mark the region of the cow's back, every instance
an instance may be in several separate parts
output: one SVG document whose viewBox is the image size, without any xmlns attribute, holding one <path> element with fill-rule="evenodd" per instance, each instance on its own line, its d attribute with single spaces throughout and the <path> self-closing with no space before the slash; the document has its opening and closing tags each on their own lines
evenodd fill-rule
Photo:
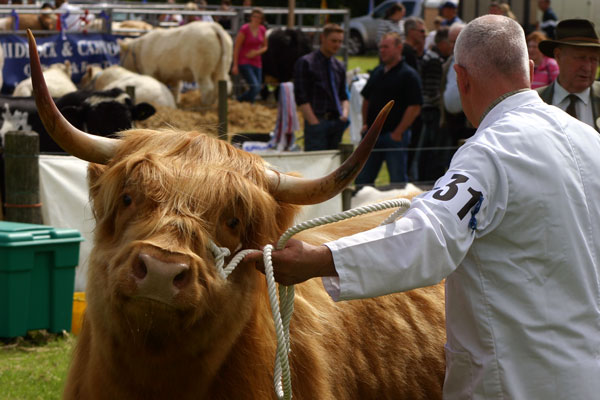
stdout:
<svg viewBox="0 0 600 400">
<path fill-rule="evenodd" d="M 210 76 L 219 62 L 221 55 L 221 48 L 220 41 L 210 23 L 197 21 L 178 28 L 154 30 L 135 40 L 140 42 L 133 45 L 140 64 L 138 66 L 140 72 L 154 77 L 163 82 L 175 82 L 180 80 L 189 81 L 195 81 L 198 76 Z"/>
<path fill-rule="evenodd" d="M 445 329 L 445 304 L 443 283 L 429 287 L 371 299 L 337 302 L 333 302 L 324 290 L 320 279 L 313 279 L 306 285 L 297 285 L 295 306 L 297 311 L 305 302 L 308 309 L 317 308 L 323 322 L 321 326 L 324 344 L 333 371 L 328 381 L 336 399 L 347 398 L 398 399 L 430 399 L 441 398 L 445 369 L 444 345 L 446 340 Z M 385 210 L 333 224 L 320 227 L 298 234 L 297 238 L 313 244 L 320 244 L 369 229 L 378 225 L 393 211 Z M 314 318 L 308 318 L 303 324 L 313 324 Z M 299 318 L 308 312 L 297 312 Z"/>
</svg>

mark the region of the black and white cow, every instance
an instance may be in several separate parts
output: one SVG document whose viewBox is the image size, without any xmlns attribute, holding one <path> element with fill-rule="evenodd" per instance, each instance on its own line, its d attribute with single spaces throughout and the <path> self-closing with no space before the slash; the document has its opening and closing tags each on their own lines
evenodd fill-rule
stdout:
<svg viewBox="0 0 600 400">
<path fill-rule="evenodd" d="M 143 120 L 153 115 L 156 111 L 152 105 L 145 103 L 133 104 L 129 95 L 120 89 L 117 88 L 105 91 L 90 91 L 80 90 L 69 93 L 55 100 L 57 107 L 70 123 L 81 130 L 98 135 L 107 136 L 133 127 L 133 121 Z M 30 130 L 38 133 L 40 142 L 40 153 L 65 153 L 46 132 L 37 112 L 34 97 L 17 97 L 0 95 L 0 197 L 0 206 L 4 200 L 4 161 L 1 149 L 4 145 L 4 136 L 6 132 L 17 130 Z"/>
<path fill-rule="evenodd" d="M 55 100 L 57 107 L 72 125 L 84 131 L 98 135 L 105 136 L 133 127 L 133 121 L 143 120 L 153 115 L 156 111 L 154 107 L 147 103 L 141 103 L 134 105 L 129 95 L 122 90 L 116 88 L 105 91 L 93 91 L 79 90 L 67 94 Z M 40 152 L 51 153 L 62 153 L 63 151 L 50 137 L 43 126 L 39 117 L 33 97 L 22 97 L 0 96 L 0 111 L 2 116 L 0 132 L 0 137 L 2 143 L 6 132 L 13 130 L 32 130 L 38 133 L 40 137 Z"/>
</svg>

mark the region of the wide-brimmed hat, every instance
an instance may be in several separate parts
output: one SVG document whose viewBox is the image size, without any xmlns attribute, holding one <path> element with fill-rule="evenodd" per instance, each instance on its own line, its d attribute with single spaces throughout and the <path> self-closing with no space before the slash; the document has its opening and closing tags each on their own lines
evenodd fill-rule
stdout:
<svg viewBox="0 0 600 400">
<path fill-rule="evenodd" d="M 553 53 L 555 48 L 560 45 L 567 45 L 585 47 L 593 47 L 600 48 L 600 38 L 597 33 L 593 22 L 586 19 L 569 19 L 558 22 L 556 29 L 556 40 L 543 40 L 538 45 L 539 50 L 545 55 L 549 57 L 554 57 Z"/>
</svg>

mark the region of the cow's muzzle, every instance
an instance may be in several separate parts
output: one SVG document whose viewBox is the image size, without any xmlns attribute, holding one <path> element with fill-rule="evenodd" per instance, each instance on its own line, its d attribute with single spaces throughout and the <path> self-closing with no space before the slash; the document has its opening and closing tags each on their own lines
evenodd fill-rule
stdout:
<svg viewBox="0 0 600 400">
<path fill-rule="evenodd" d="M 187 263 L 163 261 L 147 253 L 141 252 L 138 257 L 138 262 L 135 262 L 132 267 L 132 273 L 136 286 L 136 291 L 134 297 L 140 297 L 155 300 L 173 306 L 175 305 L 175 297 L 191 283 L 191 270 Z"/>
</svg>

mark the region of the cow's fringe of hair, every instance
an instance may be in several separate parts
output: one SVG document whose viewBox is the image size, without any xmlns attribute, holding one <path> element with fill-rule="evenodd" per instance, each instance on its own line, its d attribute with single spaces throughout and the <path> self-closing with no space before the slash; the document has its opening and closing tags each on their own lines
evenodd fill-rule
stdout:
<svg viewBox="0 0 600 400">
<path fill-rule="evenodd" d="M 179 229 L 183 235 L 191 235 L 198 226 L 205 226 L 210 230 L 224 210 L 234 210 L 252 234 L 253 245 L 261 245 L 275 240 L 292 222 L 298 207 L 286 204 L 278 204 L 268 192 L 268 181 L 264 171 L 265 163 L 260 157 L 240 150 L 218 139 L 199 132 L 131 130 L 121 134 L 122 144 L 113 160 L 102 174 L 94 179 L 94 173 L 90 173 L 90 187 L 98 222 L 105 222 L 114 229 L 112 225 L 122 194 L 130 188 L 134 192 L 143 193 L 146 198 L 161 205 L 160 209 L 176 214 L 178 218 L 170 218 L 165 214 L 153 216 L 152 220 L 163 225 L 174 219 L 179 221 Z M 102 187 L 102 198 L 97 198 Z M 251 240 L 247 236 L 242 240 Z"/>
</svg>

